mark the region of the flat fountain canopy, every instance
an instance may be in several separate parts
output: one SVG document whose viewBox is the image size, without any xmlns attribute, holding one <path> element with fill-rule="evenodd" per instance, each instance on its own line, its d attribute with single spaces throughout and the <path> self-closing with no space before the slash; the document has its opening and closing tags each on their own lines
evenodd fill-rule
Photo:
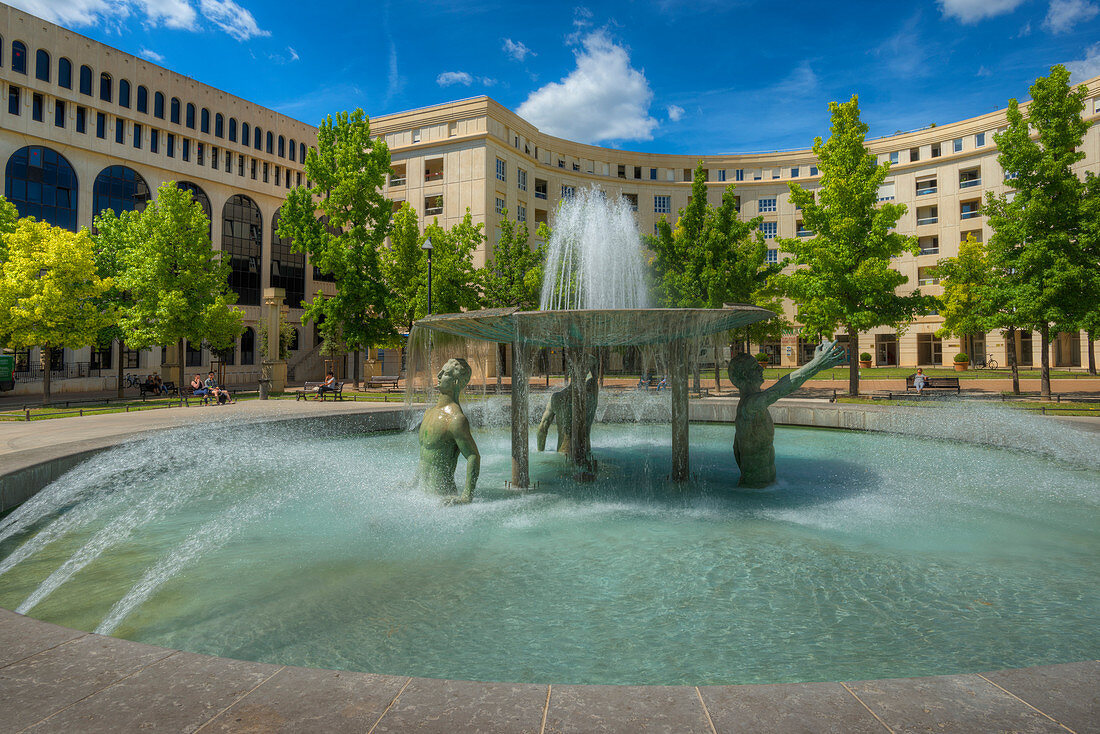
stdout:
<svg viewBox="0 0 1100 734">
<path fill-rule="evenodd" d="M 596 309 L 541 311 L 521 311 L 517 308 L 490 309 L 460 313 L 432 315 L 418 321 L 417 325 L 431 330 L 480 340 L 509 343 L 520 340 L 528 344 L 543 347 L 614 346 L 663 344 L 682 338 L 699 337 L 722 332 L 772 318 L 774 312 L 752 305 L 734 304 L 721 309 Z"/>
</svg>

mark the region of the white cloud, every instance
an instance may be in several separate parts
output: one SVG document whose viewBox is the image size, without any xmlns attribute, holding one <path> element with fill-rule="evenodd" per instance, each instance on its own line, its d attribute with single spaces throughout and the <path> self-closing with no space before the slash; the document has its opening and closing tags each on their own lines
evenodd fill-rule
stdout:
<svg viewBox="0 0 1100 734">
<path fill-rule="evenodd" d="M 503 51 L 510 56 L 513 60 L 523 62 L 528 55 L 535 56 L 533 52 L 521 42 L 516 42 L 509 38 L 504 40 Z"/>
<path fill-rule="evenodd" d="M 287 49 L 290 54 L 290 61 L 295 62 L 293 61 L 298 61 L 300 57 L 296 50 L 288 46 Z"/>
<path fill-rule="evenodd" d="M 1086 22 L 1100 13 L 1100 9 L 1086 0 L 1051 0 L 1048 12 L 1043 23 L 1044 27 L 1056 34 L 1073 30 L 1076 24 Z"/>
<path fill-rule="evenodd" d="M 439 74 L 436 80 L 437 84 L 444 87 L 459 84 L 466 86 L 470 86 L 473 81 L 473 77 L 469 73 L 460 71 L 456 72 L 449 71 Z"/>
<path fill-rule="evenodd" d="M 164 56 L 143 46 L 139 52 L 139 55 L 149 60 L 159 64 L 163 64 L 165 60 Z"/>
<path fill-rule="evenodd" d="M 239 41 L 245 41 L 254 37 L 271 36 L 270 32 L 260 29 L 252 14 L 232 0 L 200 0 L 200 8 L 203 15 L 227 33 Z"/>
<path fill-rule="evenodd" d="M 1025 0 L 937 0 L 945 17 L 953 17 L 964 23 L 975 23 L 986 18 L 994 17 L 1014 11 Z"/>
<path fill-rule="evenodd" d="M 601 30 L 585 36 L 582 49 L 575 52 L 577 67 L 559 82 L 552 82 L 534 91 L 518 109 L 518 114 L 549 134 L 585 143 L 609 140 L 650 140 L 657 122 L 648 112 L 653 94 L 644 73 L 631 67 L 628 52 L 615 43 Z"/>
<path fill-rule="evenodd" d="M 133 0 L 135 5 L 144 10 L 146 17 L 146 25 L 162 25 L 177 29 L 192 30 L 196 29 L 196 12 L 193 6 L 186 0 Z"/>
<path fill-rule="evenodd" d="M 74 26 L 94 25 L 102 20 L 122 20 L 129 16 L 131 11 L 128 3 L 113 3 L 108 0 L 9 0 L 11 5 L 51 22 Z"/>
<path fill-rule="evenodd" d="M 1079 83 L 1096 76 L 1100 76 L 1100 43 L 1096 43 L 1088 48 L 1083 59 L 1065 63 L 1065 67 L 1070 71 L 1072 79 L 1074 83 Z"/>
<path fill-rule="evenodd" d="M 673 122 L 679 122 L 683 117 L 685 112 L 683 108 L 677 105 L 670 105 L 666 108 L 668 119 Z"/>
<path fill-rule="evenodd" d="M 818 86 L 818 78 L 809 61 L 803 61 L 777 86 L 777 90 L 783 93 L 793 95 L 806 95 L 816 90 Z"/>
</svg>

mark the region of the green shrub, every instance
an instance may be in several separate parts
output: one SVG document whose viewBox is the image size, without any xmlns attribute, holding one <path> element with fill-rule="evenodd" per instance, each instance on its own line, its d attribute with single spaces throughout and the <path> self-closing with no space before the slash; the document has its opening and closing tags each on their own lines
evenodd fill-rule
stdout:
<svg viewBox="0 0 1100 734">
<path fill-rule="evenodd" d="M 872 355 L 867 352 L 862 352 L 859 356 L 859 361 L 870 362 L 872 359 Z"/>
<path fill-rule="evenodd" d="M 755 359 L 760 362 L 765 362 L 769 361 L 769 355 L 763 352 L 760 352 L 755 355 Z"/>
<path fill-rule="evenodd" d="M 968 363 L 969 361 L 968 355 L 960 352 L 960 353 L 956 354 L 953 361 L 956 363 Z"/>
</svg>

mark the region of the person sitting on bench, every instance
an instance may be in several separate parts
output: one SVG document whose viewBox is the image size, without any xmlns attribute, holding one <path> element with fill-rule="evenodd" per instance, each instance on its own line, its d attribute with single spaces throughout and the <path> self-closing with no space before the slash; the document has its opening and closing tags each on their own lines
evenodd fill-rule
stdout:
<svg viewBox="0 0 1100 734">
<path fill-rule="evenodd" d="M 190 384 L 194 396 L 203 398 L 203 403 L 205 404 L 209 393 L 202 380 L 201 375 L 196 374 Z"/>
<path fill-rule="evenodd" d="M 327 373 L 325 381 L 318 387 L 318 398 L 323 400 L 324 393 L 336 393 L 336 379 L 332 370 Z"/>
<path fill-rule="evenodd" d="M 225 388 L 219 387 L 213 371 L 210 371 L 205 382 L 205 386 L 210 396 L 217 405 L 221 405 L 233 402 L 229 393 Z"/>
<path fill-rule="evenodd" d="M 923 372 L 922 368 L 918 368 L 913 379 L 913 384 L 919 396 L 922 392 L 927 383 L 927 379 Z"/>
</svg>

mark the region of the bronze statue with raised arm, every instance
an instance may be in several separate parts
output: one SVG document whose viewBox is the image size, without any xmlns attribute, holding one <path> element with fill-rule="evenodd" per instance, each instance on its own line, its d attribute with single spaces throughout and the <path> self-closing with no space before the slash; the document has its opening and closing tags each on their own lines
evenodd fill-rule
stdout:
<svg viewBox="0 0 1100 734">
<path fill-rule="evenodd" d="M 418 470 L 418 479 L 421 485 L 448 498 L 449 502 L 466 503 L 472 501 L 480 469 L 480 455 L 468 422 L 459 403 L 459 394 L 471 379 L 472 369 L 464 359 L 454 358 L 445 363 L 437 375 L 440 396 L 436 404 L 425 412 L 419 431 L 420 459 Z M 466 478 L 464 491 L 459 495 L 454 476 L 459 452 L 466 458 Z"/>
<path fill-rule="evenodd" d="M 763 383 L 763 369 L 754 357 L 741 353 L 730 360 L 727 376 L 740 392 L 735 418 L 734 456 L 741 473 L 739 487 L 761 488 L 772 484 L 776 478 L 774 442 L 774 425 L 768 409 L 771 404 L 795 391 L 814 375 L 823 370 L 841 363 L 845 358 L 845 349 L 834 342 L 822 342 L 815 350 L 813 359 L 801 368 L 780 378 L 776 384 L 765 390 L 760 389 Z"/>
<path fill-rule="evenodd" d="M 537 451 L 544 451 L 548 432 L 551 424 L 555 425 L 557 434 L 557 452 L 569 454 L 570 450 L 570 437 L 572 417 L 572 406 L 571 397 L 572 381 L 564 387 L 553 392 L 545 410 L 537 430 Z M 596 415 L 599 388 L 598 371 L 598 363 L 594 358 L 589 361 L 589 370 L 586 378 L 585 387 L 587 396 L 586 403 L 586 419 L 584 430 L 589 434 Z"/>
</svg>

